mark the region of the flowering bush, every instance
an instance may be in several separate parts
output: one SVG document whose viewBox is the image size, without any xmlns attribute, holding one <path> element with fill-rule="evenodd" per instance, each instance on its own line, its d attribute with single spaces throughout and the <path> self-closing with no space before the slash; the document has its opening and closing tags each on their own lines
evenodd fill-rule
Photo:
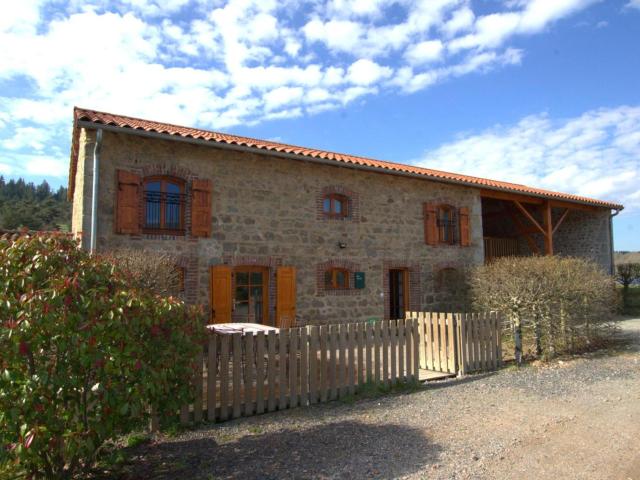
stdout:
<svg viewBox="0 0 640 480">
<path fill-rule="evenodd" d="M 80 250 L 76 242 L 68 238 L 53 236 L 21 237 L 13 242 L 0 239 L 0 469 L 29 477 L 66 478 L 93 460 L 98 449 L 105 440 L 130 430 L 146 419 L 150 404 L 159 412 L 175 412 L 179 405 L 189 400 L 188 381 L 193 373 L 193 358 L 199 346 L 201 314 L 173 297 L 162 298 L 149 292 L 129 287 L 115 265 Z"/>
</svg>

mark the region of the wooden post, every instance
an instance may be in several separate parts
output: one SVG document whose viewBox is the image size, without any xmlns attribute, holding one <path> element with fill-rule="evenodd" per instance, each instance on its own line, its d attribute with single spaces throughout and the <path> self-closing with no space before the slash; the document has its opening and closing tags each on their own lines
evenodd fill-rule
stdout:
<svg viewBox="0 0 640 480">
<path fill-rule="evenodd" d="M 216 397 L 217 377 L 218 374 L 217 369 L 217 335 L 214 333 L 210 333 L 209 336 L 208 357 L 207 370 L 207 417 L 208 421 L 213 422 L 216 420 L 216 405 L 217 401 Z"/>
<path fill-rule="evenodd" d="M 265 371 L 264 367 L 265 347 L 265 336 L 264 332 L 258 332 L 256 335 L 257 348 L 256 346 L 256 413 L 261 415 L 264 411 L 264 385 Z"/>
<path fill-rule="evenodd" d="M 552 215 L 552 211 L 551 204 L 548 200 L 543 207 L 543 223 L 545 234 L 544 236 L 545 252 L 546 255 L 553 255 L 553 234 Z"/>
</svg>

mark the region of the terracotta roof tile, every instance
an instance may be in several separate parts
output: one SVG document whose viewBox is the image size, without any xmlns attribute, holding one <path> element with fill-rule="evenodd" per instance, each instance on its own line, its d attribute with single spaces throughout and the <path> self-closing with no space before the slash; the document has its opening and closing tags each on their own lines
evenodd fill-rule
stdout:
<svg viewBox="0 0 640 480">
<path fill-rule="evenodd" d="M 208 141 L 296 155 L 303 157 L 326 159 L 339 163 L 353 164 L 388 171 L 393 171 L 421 175 L 433 179 L 456 183 L 475 185 L 479 188 L 487 188 L 522 194 L 567 201 L 614 209 L 623 209 L 622 205 L 600 200 L 511 183 L 408 165 L 333 152 L 319 150 L 269 141 L 157 122 L 137 118 L 78 108 L 74 109 L 74 123 L 69 182 L 69 193 L 72 197 L 74 184 L 72 180 L 75 176 L 78 146 L 78 122 L 82 121 L 100 125 L 111 125 L 125 130 L 130 129 Z"/>
</svg>

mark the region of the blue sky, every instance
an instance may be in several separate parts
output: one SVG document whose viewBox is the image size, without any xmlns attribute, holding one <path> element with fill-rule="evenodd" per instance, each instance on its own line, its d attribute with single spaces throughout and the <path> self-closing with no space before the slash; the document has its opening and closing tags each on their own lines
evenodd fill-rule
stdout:
<svg viewBox="0 0 640 480">
<path fill-rule="evenodd" d="M 616 249 L 640 251 L 640 0 L 457 0 L 399 1 L 377 0 L 282 1 L 260 0 L 70 0 L 22 0 L 4 8 L 0 27 L 0 175 L 66 184 L 73 105 L 188 125 L 510 181 L 620 202 L 627 207 L 614 221 Z"/>
</svg>

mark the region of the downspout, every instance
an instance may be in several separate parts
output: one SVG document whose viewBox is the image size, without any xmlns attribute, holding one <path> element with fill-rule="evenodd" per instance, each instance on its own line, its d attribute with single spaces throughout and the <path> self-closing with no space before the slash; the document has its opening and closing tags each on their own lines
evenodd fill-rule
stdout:
<svg viewBox="0 0 640 480">
<path fill-rule="evenodd" d="M 92 192 L 91 224 L 90 235 L 90 253 L 94 254 L 96 252 L 97 236 L 98 195 L 99 173 L 99 164 L 103 133 L 102 129 L 98 129 L 94 146 L 93 159 L 93 169 Z"/>
<path fill-rule="evenodd" d="M 612 225 L 613 221 L 613 217 L 617 216 L 621 212 L 617 208 L 614 213 L 609 215 L 609 225 L 610 247 L 610 274 L 615 275 L 614 251 L 613 236 L 613 229 Z"/>
</svg>

